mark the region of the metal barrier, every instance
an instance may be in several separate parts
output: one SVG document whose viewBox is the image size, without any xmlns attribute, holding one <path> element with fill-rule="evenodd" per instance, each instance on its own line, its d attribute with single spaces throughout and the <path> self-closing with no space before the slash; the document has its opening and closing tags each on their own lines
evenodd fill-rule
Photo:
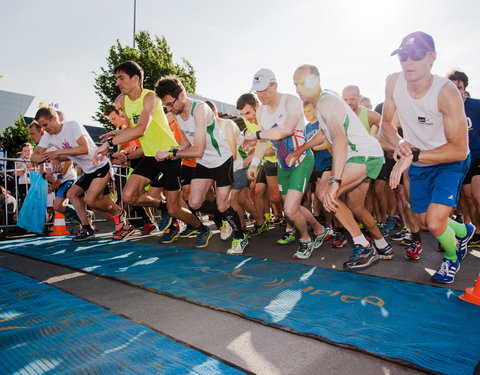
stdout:
<svg viewBox="0 0 480 375">
<path fill-rule="evenodd" d="M 16 220 L 24 199 L 29 190 L 30 184 L 19 184 L 19 176 L 20 172 L 25 171 L 25 168 L 17 168 L 18 163 L 31 163 L 30 160 L 14 158 L 0 158 L 0 185 L 7 194 L 0 194 L 0 231 L 10 228 L 16 228 Z M 114 178 L 111 184 L 111 195 L 113 200 L 120 204 L 121 198 L 121 194 L 127 178 L 129 167 L 114 166 Z M 128 219 L 141 219 L 131 207 L 125 207 Z M 103 218 L 97 217 L 94 222 L 105 221 Z M 39 166 L 26 171 L 29 173 L 34 170 L 38 170 Z M 50 225 L 53 223 L 48 223 L 45 225 Z M 4 168 L 7 164 L 8 169 Z"/>
</svg>

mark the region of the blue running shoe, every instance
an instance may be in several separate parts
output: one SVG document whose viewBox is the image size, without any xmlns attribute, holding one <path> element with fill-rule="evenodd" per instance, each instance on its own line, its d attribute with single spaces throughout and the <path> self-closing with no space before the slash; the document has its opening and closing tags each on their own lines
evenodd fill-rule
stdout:
<svg viewBox="0 0 480 375">
<path fill-rule="evenodd" d="M 95 233 L 92 229 L 91 231 L 89 230 L 83 229 L 71 240 L 76 242 L 85 241 L 91 239 L 95 237 Z"/>
<path fill-rule="evenodd" d="M 180 238 L 190 238 L 195 237 L 198 233 L 199 235 L 199 230 L 196 228 L 189 225 L 188 224 L 185 228 L 179 235 Z"/>
<path fill-rule="evenodd" d="M 162 211 L 162 213 L 160 221 L 158 224 L 158 227 L 159 231 L 164 231 L 168 228 L 169 228 L 172 223 L 172 217 L 166 211 Z"/>
<path fill-rule="evenodd" d="M 343 265 L 343 270 L 349 270 L 361 268 L 365 268 L 377 262 L 379 258 L 374 246 L 371 245 L 371 244 L 366 247 L 355 243 L 354 248 L 352 255 Z"/>
<path fill-rule="evenodd" d="M 389 235 L 389 229 L 388 229 L 386 224 L 384 223 L 378 223 L 377 225 L 379 228 L 382 235 L 383 236 L 385 237 Z"/>
<path fill-rule="evenodd" d="M 443 258 L 443 260 L 439 268 L 435 274 L 431 278 L 432 281 L 445 284 L 453 283 L 456 274 L 460 268 L 460 260 L 458 259 L 454 262 L 447 258 Z"/>
<path fill-rule="evenodd" d="M 394 218 L 389 216 L 387 219 L 386 223 L 386 227 L 388 230 L 392 230 L 395 226 Z"/>
<path fill-rule="evenodd" d="M 461 261 L 466 257 L 468 251 L 467 247 L 468 243 L 475 233 L 476 229 L 476 227 L 472 224 L 465 224 L 466 226 L 467 232 L 465 236 L 461 238 L 457 237 L 457 252 L 456 250 L 458 260 Z"/>
<path fill-rule="evenodd" d="M 173 242 L 178 238 L 180 234 L 178 229 L 174 226 L 171 226 L 165 230 L 159 240 L 160 243 L 168 244 Z"/>
<path fill-rule="evenodd" d="M 209 239 L 210 239 L 213 233 L 208 229 L 199 233 L 193 245 L 196 248 L 203 248 L 207 246 L 208 246 Z"/>
</svg>

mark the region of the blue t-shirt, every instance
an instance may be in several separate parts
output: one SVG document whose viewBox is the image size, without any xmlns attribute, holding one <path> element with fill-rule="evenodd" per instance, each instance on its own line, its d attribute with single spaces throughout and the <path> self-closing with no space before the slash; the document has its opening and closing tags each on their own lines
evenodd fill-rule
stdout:
<svg viewBox="0 0 480 375">
<path fill-rule="evenodd" d="M 470 148 L 471 158 L 472 161 L 480 158 L 480 99 L 473 99 L 468 97 L 464 103 L 468 124 L 469 148 Z"/>
<path fill-rule="evenodd" d="M 318 172 L 322 172 L 328 168 L 331 168 L 332 164 L 332 158 L 330 152 L 325 149 L 323 150 L 319 150 L 317 151 L 313 150 L 315 162 L 315 170 Z M 307 123 L 304 130 L 305 141 L 307 142 L 316 135 L 319 129 L 319 123 L 318 121 L 314 123 Z"/>
</svg>

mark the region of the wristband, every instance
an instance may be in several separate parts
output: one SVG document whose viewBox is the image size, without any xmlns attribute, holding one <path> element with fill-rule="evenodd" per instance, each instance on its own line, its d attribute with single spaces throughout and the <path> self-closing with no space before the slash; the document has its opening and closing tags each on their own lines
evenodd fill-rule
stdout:
<svg viewBox="0 0 480 375">
<path fill-rule="evenodd" d="M 332 176 L 328 178 L 328 184 L 331 184 L 336 183 L 341 184 L 342 182 L 342 180 L 337 178 L 333 176 Z"/>
<path fill-rule="evenodd" d="M 412 161 L 414 162 L 418 162 L 419 160 L 419 155 L 421 151 L 419 148 L 414 147 L 412 148 L 411 149 L 413 157 Z"/>
<path fill-rule="evenodd" d="M 260 133 L 262 132 L 259 130 L 257 131 L 256 132 L 256 138 L 259 140 L 261 140 Z"/>
<path fill-rule="evenodd" d="M 44 172 L 43 172 L 41 176 L 42 176 L 42 178 L 46 179 L 46 174 L 48 173 Z"/>
<path fill-rule="evenodd" d="M 107 139 L 107 143 L 108 143 L 110 147 L 114 147 L 115 145 L 113 143 L 113 137 L 111 137 Z"/>
<path fill-rule="evenodd" d="M 257 157 L 253 157 L 251 162 L 250 166 L 254 166 L 257 167 L 260 163 L 260 159 Z"/>
</svg>

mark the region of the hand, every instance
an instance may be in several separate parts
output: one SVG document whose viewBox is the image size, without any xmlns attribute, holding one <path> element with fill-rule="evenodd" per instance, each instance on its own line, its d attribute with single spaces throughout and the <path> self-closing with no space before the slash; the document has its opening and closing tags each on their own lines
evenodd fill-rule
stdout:
<svg viewBox="0 0 480 375">
<path fill-rule="evenodd" d="M 115 137 L 116 135 L 120 134 L 121 130 L 113 130 L 111 131 L 106 133 L 99 136 L 100 139 L 102 143 L 106 142 L 107 139 L 111 137 Z"/>
<path fill-rule="evenodd" d="M 171 155 L 170 154 L 168 151 L 158 151 L 155 155 L 155 159 L 160 162 L 161 161 L 165 160 L 170 158 Z"/>
<path fill-rule="evenodd" d="M 128 161 L 127 154 L 125 150 L 122 150 L 111 154 L 111 157 L 117 161 L 122 164 L 127 162 Z"/>
<path fill-rule="evenodd" d="M 302 153 L 302 152 L 298 150 L 295 150 L 293 151 L 287 155 L 286 162 L 289 167 L 290 167 L 298 160 Z"/>
<path fill-rule="evenodd" d="M 410 155 L 410 156 L 402 158 L 399 159 L 396 163 L 391 172 L 390 177 L 389 186 L 393 189 L 397 188 L 400 182 L 403 172 L 410 167 L 411 164 L 413 159 L 413 155 Z"/>
<path fill-rule="evenodd" d="M 256 180 L 257 174 L 258 174 L 258 170 L 256 166 L 250 166 L 247 171 L 247 178 L 250 180 Z"/>
<path fill-rule="evenodd" d="M 57 159 L 61 156 L 60 154 L 61 150 L 57 150 L 53 151 L 47 151 L 42 154 L 42 156 L 46 158 L 45 160 L 47 161 L 51 161 Z"/>
<path fill-rule="evenodd" d="M 109 149 L 109 147 L 108 143 L 104 143 L 96 150 L 92 159 L 92 163 L 95 165 L 96 165 L 104 158 L 107 153 Z"/>
<path fill-rule="evenodd" d="M 62 165 L 60 161 L 58 160 L 52 160 L 51 162 L 53 171 L 58 172 L 56 173 L 61 172 L 62 168 Z"/>
<path fill-rule="evenodd" d="M 256 144 L 257 140 L 256 135 L 250 134 L 249 134 L 245 136 L 244 137 L 242 144 L 242 148 L 245 150 L 248 150 L 252 148 Z"/>
<path fill-rule="evenodd" d="M 394 156 L 394 160 L 398 160 L 401 158 L 410 156 L 412 153 L 411 148 L 414 146 L 402 139 L 397 145 L 395 149 Z"/>
<path fill-rule="evenodd" d="M 339 184 L 337 183 L 333 183 L 329 185 L 329 186 L 326 190 L 322 200 L 324 206 L 328 213 L 329 212 L 335 212 L 338 208 L 338 206 L 336 202 L 337 194 L 339 188 Z"/>
</svg>

